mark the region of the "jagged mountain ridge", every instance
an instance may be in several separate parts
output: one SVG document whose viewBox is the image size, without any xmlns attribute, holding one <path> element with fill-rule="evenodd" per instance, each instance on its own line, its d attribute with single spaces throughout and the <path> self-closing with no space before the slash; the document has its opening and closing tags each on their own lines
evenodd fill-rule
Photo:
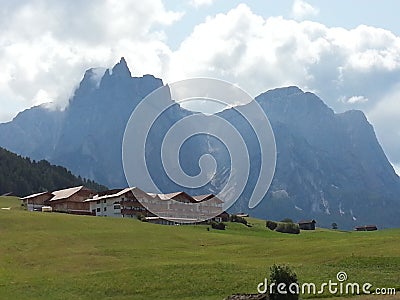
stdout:
<svg viewBox="0 0 400 300">
<path fill-rule="evenodd" d="M 316 218 L 321 225 L 329 226 L 330 222 L 335 222 L 344 227 L 349 227 L 356 224 L 373 223 L 383 226 L 400 226 L 397 215 L 400 211 L 398 196 L 400 192 L 400 181 L 386 157 L 376 138 L 374 131 L 361 111 L 350 111 L 337 115 L 313 93 L 305 93 L 294 86 L 269 91 L 258 96 L 256 100 L 266 112 L 274 131 L 278 148 L 276 173 L 269 192 L 263 202 L 252 211 L 247 208 L 247 198 L 256 181 L 257 172 L 253 170 L 244 194 L 230 211 L 246 211 L 257 217 L 277 219 L 287 217 L 298 218 Z M 52 111 L 40 106 L 22 112 L 11 122 L 0 125 L 0 145 L 14 152 L 37 159 L 45 158 L 54 163 L 68 167 L 75 173 L 113 187 L 126 185 L 122 169 L 121 156 L 121 142 L 127 120 L 138 103 L 149 93 L 163 85 L 162 80 L 150 75 L 133 78 L 123 57 L 120 62 L 102 75 L 95 69 L 88 70 L 66 109 L 62 111 Z M 199 137 L 187 144 L 186 151 L 192 155 L 182 160 L 183 168 L 194 175 L 198 170 L 196 158 L 210 151 L 219 161 L 219 174 L 225 174 L 230 165 L 223 148 L 215 139 Z M 159 145 L 157 141 L 170 124 L 191 113 L 174 104 L 166 118 L 154 129 L 155 150 Z M 251 135 L 251 130 L 233 110 L 226 110 L 218 114 L 231 122 L 245 135 Z M 163 187 L 172 191 L 177 188 L 164 178 L 159 159 L 155 159 L 150 168 L 160 174 L 158 179 Z M 257 156 L 257 145 L 250 140 L 246 142 L 255 168 L 259 163 Z M 150 154 L 155 156 L 159 152 L 155 151 Z M 203 192 L 211 190 L 209 185 Z"/>
</svg>

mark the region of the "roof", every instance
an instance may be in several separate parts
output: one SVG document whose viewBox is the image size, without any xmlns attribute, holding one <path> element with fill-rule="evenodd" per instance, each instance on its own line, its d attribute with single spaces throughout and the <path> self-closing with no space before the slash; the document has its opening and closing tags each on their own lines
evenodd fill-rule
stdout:
<svg viewBox="0 0 400 300">
<path fill-rule="evenodd" d="M 297 223 L 299 224 L 304 224 L 315 223 L 317 222 L 313 219 L 314 220 L 302 220 Z"/>
<path fill-rule="evenodd" d="M 74 187 L 56 191 L 55 191 L 51 193 L 55 196 L 49 200 L 51 201 L 54 201 L 68 198 L 83 189 L 83 186 L 77 186 L 79 187 Z"/>
<path fill-rule="evenodd" d="M 206 194 L 202 195 L 192 196 L 192 199 L 193 197 L 196 201 L 200 202 L 208 200 L 214 197 L 214 195 L 212 194 Z"/>
<path fill-rule="evenodd" d="M 194 199 L 195 198 L 182 191 L 181 192 L 177 192 L 164 194 L 157 194 L 157 195 L 160 199 L 161 200 L 173 200 L 178 201 L 174 199 L 174 198 L 179 195 L 182 195 L 186 197 L 191 201 L 189 202 L 195 203 L 198 201 Z"/>
<path fill-rule="evenodd" d="M 88 202 L 97 201 L 105 199 L 110 199 L 122 196 L 123 195 L 128 192 L 132 191 L 135 188 L 124 188 L 126 189 L 113 190 L 116 191 L 112 194 L 107 194 L 102 196 L 96 195 L 94 196 L 90 199 L 85 200 L 84 202 Z"/>
<path fill-rule="evenodd" d="M 173 192 L 175 193 L 160 194 L 157 195 L 161 196 L 159 195 L 164 195 L 166 197 L 171 198 L 176 197 L 176 196 L 181 194 L 185 192 Z"/>
<path fill-rule="evenodd" d="M 47 194 L 51 195 L 51 193 L 49 192 L 40 192 L 42 193 L 37 193 L 33 194 L 20 198 L 22 200 L 30 199 L 35 197 Z"/>
</svg>

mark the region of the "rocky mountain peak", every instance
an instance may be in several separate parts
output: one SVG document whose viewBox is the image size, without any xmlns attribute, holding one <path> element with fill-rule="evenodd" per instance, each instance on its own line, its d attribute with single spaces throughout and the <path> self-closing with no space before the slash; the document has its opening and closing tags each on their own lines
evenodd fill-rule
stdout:
<svg viewBox="0 0 400 300">
<path fill-rule="evenodd" d="M 120 61 L 113 67 L 110 73 L 112 76 L 121 77 L 131 77 L 131 73 L 128 66 L 126 61 L 124 57 L 121 57 Z"/>
</svg>

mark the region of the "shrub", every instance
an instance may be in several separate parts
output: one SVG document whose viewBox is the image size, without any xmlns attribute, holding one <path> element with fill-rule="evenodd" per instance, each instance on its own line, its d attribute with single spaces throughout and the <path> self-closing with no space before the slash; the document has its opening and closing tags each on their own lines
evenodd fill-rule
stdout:
<svg viewBox="0 0 400 300">
<path fill-rule="evenodd" d="M 270 286 L 275 285 L 271 288 L 270 295 L 270 300 L 295 300 L 299 299 L 299 295 L 291 293 L 294 289 L 289 290 L 290 285 L 298 283 L 297 279 L 297 275 L 287 266 L 274 265 L 270 269 Z M 285 286 L 286 294 L 278 293 L 277 286 L 283 283 Z"/>
<path fill-rule="evenodd" d="M 241 223 L 247 225 L 247 220 L 245 218 L 237 216 L 238 215 L 231 215 L 230 217 L 230 221 L 233 222 Z"/>
<path fill-rule="evenodd" d="M 266 227 L 270 229 L 271 230 L 275 230 L 277 226 L 277 223 L 273 221 L 267 220 L 266 223 Z"/>
<path fill-rule="evenodd" d="M 146 222 L 147 221 L 145 215 L 141 214 L 138 214 L 137 217 L 137 219 L 143 222 Z"/>
<path fill-rule="evenodd" d="M 332 225 L 332 229 L 337 230 L 338 228 L 338 227 L 337 223 L 333 222 L 335 223 L 332 223 L 331 227 Z"/>
<path fill-rule="evenodd" d="M 213 222 L 215 221 L 211 222 L 211 227 L 214 229 L 221 230 L 225 230 L 225 224 L 221 222 Z"/>
<path fill-rule="evenodd" d="M 294 223 L 292 219 L 288 218 L 283 218 L 285 219 L 281 220 L 281 222 L 288 223 Z"/>
<path fill-rule="evenodd" d="M 300 232 L 300 228 L 298 224 L 292 223 L 286 223 L 280 222 L 279 224 L 278 222 L 276 229 L 274 229 L 278 232 L 284 233 L 299 234 Z"/>
</svg>

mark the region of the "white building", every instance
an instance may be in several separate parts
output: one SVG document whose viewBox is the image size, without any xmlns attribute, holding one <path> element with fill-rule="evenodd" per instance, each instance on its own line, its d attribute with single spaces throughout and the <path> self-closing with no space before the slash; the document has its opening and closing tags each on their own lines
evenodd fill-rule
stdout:
<svg viewBox="0 0 400 300">
<path fill-rule="evenodd" d="M 109 191 L 103 195 L 96 195 L 92 198 L 85 200 L 85 202 L 90 202 L 90 211 L 93 213 L 91 214 L 97 216 L 112 217 L 122 217 L 121 210 L 121 204 L 125 199 L 127 193 L 131 192 L 132 188 L 125 188 L 127 189 Z"/>
</svg>

